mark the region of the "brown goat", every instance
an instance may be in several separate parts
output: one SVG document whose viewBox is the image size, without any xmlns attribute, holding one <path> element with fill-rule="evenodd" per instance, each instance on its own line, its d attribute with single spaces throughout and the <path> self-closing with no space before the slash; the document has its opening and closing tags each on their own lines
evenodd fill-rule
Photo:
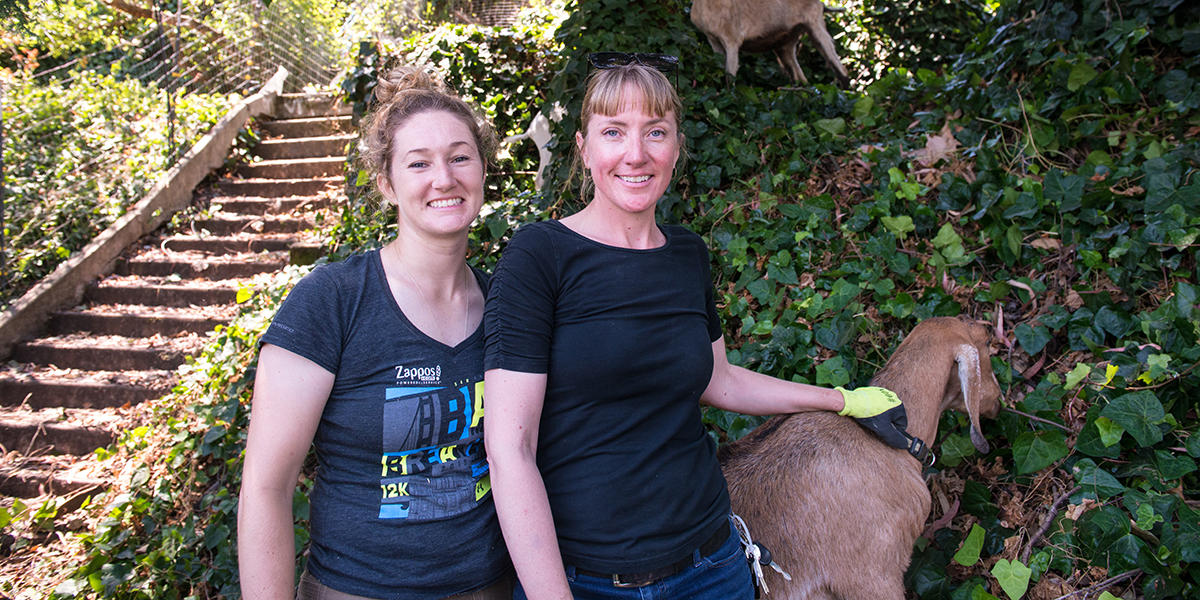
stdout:
<svg viewBox="0 0 1200 600">
<path fill-rule="evenodd" d="M 921 533 L 932 504 L 922 473 L 922 465 L 906 451 L 889 447 L 848 418 L 828 412 L 811 412 L 776 417 L 722 450 L 723 471 L 728 482 L 734 512 L 745 519 L 752 535 L 772 552 L 775 561 L 793 577 L 789 583 L 769 569 L 764 569 L 771 598 L 802 599 L 903 599 L 903 577 L 910 561 L 914 542 Z M 987 327 L 950 318 L 934 318 L 921 322 L 911 331 L 871 383 L 895 391 L 906 407 L 909 434 L 931 443 L 935 440 L 941 412 L 950 407 L 969 414 L 972 440 L 981 453 L 990 450 L 980 431 L 979 416 L 995 417 L 999 409 L 1000 390 L 990 366 Z"/>
<path fill-rule="evenodd" d="M 739 49 L 751 52 L 773 51 L 781 67 L 793 81 L 808 83 L 796 57 L 796 52 L 802 33 L 807 32 L 813 40 L 821 54 L 834 72 L 840 86 L 844 88 L 849 85 L 849 76 L 837 53 L 824 21 L 825 5 L 819 0 L 768 0 L 761 2 L 748 2 L 740 0 L 693 0 L 690 17 L 695 26 L 703 31 L 714 51 L 725 56 L 725 70 L 732 78 L 737 74 Z"/>
</svg>

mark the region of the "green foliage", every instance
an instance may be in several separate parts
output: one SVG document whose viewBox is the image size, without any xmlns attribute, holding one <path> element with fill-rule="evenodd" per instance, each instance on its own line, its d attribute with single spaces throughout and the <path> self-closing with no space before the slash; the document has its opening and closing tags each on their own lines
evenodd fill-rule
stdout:
<svg viewBox="0 0 1200 600">
<path fill-rule="evenodd" d="M 283 297 L 310 268 L 290 266 L 279 274 L 258 276 L 246 290 L 239 292 L 239 313 L 229 326 L 216 328 L 203 351 L 181 369 L 181 381 L 167 398 L 155 405 L 154 428 L 142 427 L 122 435 L 117 447 L 124 456 L 137 457 L 119 496 L 97 499 L 106 517 L 96 529 L 81 536 L 88 553 L 85 562 L 51 594 L 51 598 L 94 597 L 134 598 L 239 597 L 235 540 L 237 496 L 259 340 Z M 303 525 L 307 511 L 307 487 L 301 485 L 295 495 L 298 518 L 297 536 L 301 548 L 306 542 Z"/>
<path fill-rule="evenodd" d="M 448 25 L 399 46 L 450 74 L 451 85 L 498 113 L 502 133 L 519 131 L 539 107 L 558 101 L 568 113 L 556 130 L 548 187 L 535 196 L 528 170 L 535 160 L 528 148 L 513 150 L 515 168 L 499 167 L 489 182 L 489 211 L 473 234 L 472 261 L 490 265 L 513 224 L 580 205 L 567 171 L 590 50 L 659 51 L 679 55 L 688 163 L 657 208 L 664 221 L 685 222 L 709 241 L 730 361 L 784 378 L 827 385 L 864 385 L 907 330 L 924 317 L 962 314 L 1000 325 L 1007 348 L 991 360 L 1012 411 L 983 424 L 993 452 L 981 458 L 970 445 L 966 418 L 948 413 L 940 422 L 939 490 L 959 501 L 959 515 L 919 543 L 905 581 L 915 598 L 1044 598 L 1037 586 L 1069 580 L 1075 591 L 1125 573 L 1125 597 L 1174 598 L 1200 594 L 1200 513 L 1196 507 L 1200 422 L 1195 400 L 1200 382 L 1200 275 L 1195 249 L 1200 230 L 1200 141 L 1200 9 L 1178 0 L 998 2 L 983 6 L 932 1 L 896 7 L 947 27 L 945 37 L 929 38 L 930 29 L 855 16 L 845 27 L 852 63 L 873 47 L 895 49 L 889 67 L 855 91 L 835 90 L 814 58 L 802 62 L 817 86 L 792 88 L 768 57 L 747 54 L 736 84 L 727 86 L 720 61 L 690 24 L 684 0 L 643 4 L 636 12 L 613 0 L 579 0 L 552 39 Z M 202 588 L 234 594 L 230 544 L 232 501 L 221 490 L 235 489 L 255 326 L 238 325 L 222 332 L 197 363 L 197 380 L 183 396 L 198 416 L 164 417 L 180 465 L 196 465 L 197 480 L 153 476 L 114 513 L 113 526 L 90 537 L 91 559 L 73 581 L 85 595 L 93 584 L 120 597 L 170 595 L 168 581 L 191 593 Z M 386 241 L 392 220 L 358 199 L 345 209 L 334 238 L 349 252 Z M 401 50 L 367 45 L 345 89 L 354 100 L 366 101 L 377 69 Z M 716 440 L 738 439 L 761 421 L 707 407 L 702 415 Z M 872 2 L 873 15 L 892 9 Z"/>
<path fill-rule="evenodd" d="M 160 90 L 137 82 L 83 71 L 75 73 L 70 83 L 36 82 L 18 72 L 5 92 L 3 111 L 5 134 L 3 149 L 5 263 L 0 266 L 0 305 L 6 304 L 52 270 L 121 215 L 152 186 L 171 163 L 165 96 Z M 194 93 L 175 99 L 175 146 L 188 145 L 210 129 L 229 107 L 229 98 Z"/>
<path fill-rule="evenodd" d="M 485 115 L 501 138 L 523 132 L 546 101 L 542 75 L 551 69 L 560 49 L 550 34 L 555 29 L 561 4 L 536 5 L 523 12 L 512 27 L 491 27 L 446 23 L 391 44 L 379 42 L 360 43 L 356 63 L 342 83 L 342 91 L 353 105 L 356 119 L 362 118 L 374 100 L 374 87 L 380 73 L 396 64 L 422 65 L 433 69 L 449 86 Z M 498 164 L 491 165 L 486 182 L 485 201 L 479 224 L 471 234 L 472 261 L 487 268 L 496 262 L 501 241 L 516 224 L 539 219 L 540 213 L 530 207 L 535 192 L 533 176 L 539 164 L 538 151 L 529 141 L 501 148 Z M 340 254 L 381 245 L 394 236 L 395 212 L 389 207 L 381 206 L 368 171 L 352 155 L 347 178 L 349 199 L 330 234 Z"/>
</svg>

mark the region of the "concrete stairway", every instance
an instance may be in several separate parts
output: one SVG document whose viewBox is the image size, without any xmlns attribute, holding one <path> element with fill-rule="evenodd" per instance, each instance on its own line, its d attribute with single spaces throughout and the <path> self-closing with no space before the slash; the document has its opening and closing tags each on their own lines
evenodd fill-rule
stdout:
<svg viewBox="0 0 1200 600">
<path fill-rule="evenodd" d="M 277 271 L 300 255 L 310 262 L 320 244 L 310 238 L 314 215 L 343 194 L 346 145 L 351 141 L 349 107 L 323 95 L 283 95 L 277 100 L 276 119 L 256 125 L 263 140 L 256 149 L 259 160 L 237 166 L 236 173 L 194 193 L 195 217 L 176 227 L 161 229 L 127 250 L 112 274 L 88 285 L 81 305 L 54 314 L 40 337 L 17 344 L 7 364 L 0 366 L 0 496 L 31 498 L 48 494 L 82 496 L 105 485 L 101 468 L 80 457 L 112 443 L 127 426 L 130 406 L 164 395 L 176 381 L 174 369 L 203 346 L 207 332 L 235 315 L 237 290 L 258 273 Z"/>
</svg>

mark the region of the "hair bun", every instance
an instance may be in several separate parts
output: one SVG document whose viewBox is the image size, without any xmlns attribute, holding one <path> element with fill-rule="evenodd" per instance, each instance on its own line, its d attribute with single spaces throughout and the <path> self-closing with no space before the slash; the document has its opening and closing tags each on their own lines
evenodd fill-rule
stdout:
<svg viewBox="0 0 1200 600">
<path fill-rule="evenodd" d="M 429 72 L 412 66 L 402 65 L 388 70 L 381 74 L 378 79 L 374 91 L 375 101 L 382 104 L 389 103 L 399 95 L 409 91 L 422 90 L 443 93 L 450 93 L 444 82 Z"/>
</svg>

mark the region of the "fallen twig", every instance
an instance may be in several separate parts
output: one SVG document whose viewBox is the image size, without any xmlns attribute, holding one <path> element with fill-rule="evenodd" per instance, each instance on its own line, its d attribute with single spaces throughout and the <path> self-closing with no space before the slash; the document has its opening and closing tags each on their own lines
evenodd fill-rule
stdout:
<svg viewBox="0 0 1200 600">
<path fill-rule="evenodd" d="M 1030 556 L 1035 546 L 1050 528 L 1062 504 L 1072 495 L 1083 488 L 1080 486 L 1076 486 L 1057 497 L 1050 507 L 1049 511 L 1040 527 L 1029 539 L 1028 545 L 1022 554 L 1020 559 L 1023 564 L 1028 564 Z"/>
<path fill-rule="evenodd" d="M 1127 579 L 1130 579 L 1143 573 L 1141 569 L 1135 569 L 1108 579 L 1107 579 L 1087 588 L 1079 590 L 1057 597 L 1053 600 L 1065 600 L 1080 595 L 1085 595 L 1096 592 L 1100 592 L 1110 587 Z"/>
<path fill-rule="evenodd" d="M 1034 421 L 1058 427 L 1068 433 L 1075 433 L 1072 429 L 1062 424 L 1038 417 L 1010 407 L 1002 407 L 1002 410 L 1022 416 Z"/>
</svg>

